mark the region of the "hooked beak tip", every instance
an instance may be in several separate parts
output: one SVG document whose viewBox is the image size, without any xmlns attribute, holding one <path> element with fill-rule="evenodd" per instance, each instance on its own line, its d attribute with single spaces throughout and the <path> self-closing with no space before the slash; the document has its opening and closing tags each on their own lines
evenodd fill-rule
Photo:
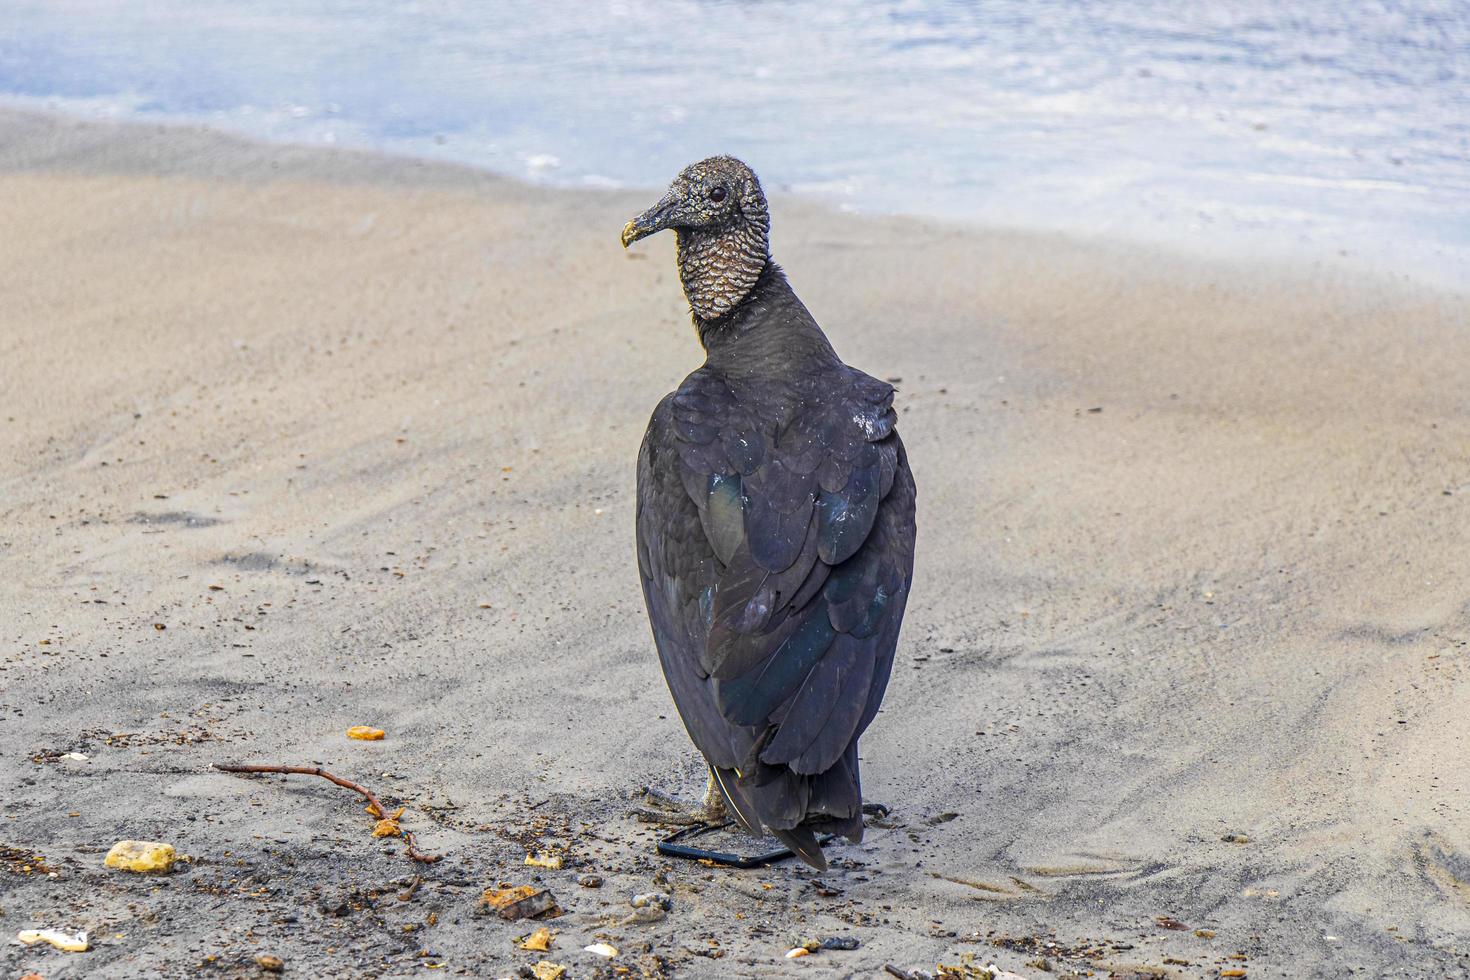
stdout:
<svg viewBox="0 0 1470 980">
<path fill-rule="evenodd" d="M 679 199 L 671 192 L 651 208 L 633 217 L 624 227 L 621 234 L 621 241 L 625 249 L 633 243 L 669 228 L 673 227 L 678 215 Z"/>
</svg>

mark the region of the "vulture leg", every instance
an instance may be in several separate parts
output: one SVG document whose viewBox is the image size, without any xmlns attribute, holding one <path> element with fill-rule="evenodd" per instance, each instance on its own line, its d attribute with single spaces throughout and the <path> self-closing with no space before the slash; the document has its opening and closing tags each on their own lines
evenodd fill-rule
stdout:
<svg viewBox="0 0 1470 980">
<path fill-rule="evenodd" d="M 684 802 L 650 787 L 644 787 L 637 800 L 643 805 L 635 808 L 635 812 L 659 822 L 684 826 L 723 824 L 727 819 L 727 810 L 714 778 L 711 773 L 702 803 L 693 807 Z"/>
</svg>

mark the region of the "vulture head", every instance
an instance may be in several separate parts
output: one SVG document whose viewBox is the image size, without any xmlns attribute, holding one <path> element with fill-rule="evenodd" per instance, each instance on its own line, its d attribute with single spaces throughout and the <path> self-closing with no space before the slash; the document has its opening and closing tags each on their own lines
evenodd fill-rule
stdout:
<svg viewBox="0 0 1470 980">
<path fill-rule="evenodd" d="M 730 156 L 715 156 L 690 165 L 677 176 L 662 199 L 626 224 L 620 237 L 625 248 L 640 239 L 666 229 L 673 229 L 677 237 L 677 262 L 684 291 L 694 314 L 702 320 L 713 320 L 729 312 L 745 298 L 769 261 L 769 208 L 757 176 L 746 164 Z"/>
</svg>

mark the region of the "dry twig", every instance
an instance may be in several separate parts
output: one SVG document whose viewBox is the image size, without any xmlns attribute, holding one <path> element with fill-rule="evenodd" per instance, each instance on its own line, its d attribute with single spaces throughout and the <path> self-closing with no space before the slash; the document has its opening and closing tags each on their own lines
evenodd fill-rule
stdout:
<svg viewBox="0 0 1470 980">
<path fill-rule="evenodd" d="M 396 817 L 390 818 L 386 809 L 372 792 L 362 785 L 334 774 L 320 767 L 252 764 L 214 763 L 212 767 L 220 771 L 236 773 L 298 774 L 319 776 L 362 795 L 369 803 L 368 812 L 378 820 L 393 820 L 396 828 Z M 405 842 L 408 855 L 412 860 L 423 863 L 436 863 L 443 856 L 428 854 L 417 850 L 412 832 L 398 827 L 398 834 Z"/>
</svg>

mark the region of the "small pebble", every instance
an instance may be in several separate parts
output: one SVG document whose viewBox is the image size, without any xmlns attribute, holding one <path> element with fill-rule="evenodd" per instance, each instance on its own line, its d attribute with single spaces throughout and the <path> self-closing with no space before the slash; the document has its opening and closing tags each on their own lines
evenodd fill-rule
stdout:
<svg viewBox="0 0 1470 980">
<path fill-rule="evenodd" d="M 634 895 L 629 904 L 636 908 L 649 907 L 657 907 L 667 911 L 672 909 L 672 899 L 668 894 L 661 892 L 652 892 Z"/>
<path fill-rule="evenodd" d="M 667 917 L 667 912 L 660 906 L 654 905 L 636 908 L 626 917 L 620 921 L 620 925 L 657 923 Z"/>
<path fill-rule="evenodd" d="M 600 875 L 594 874 L 585 874 L 579 877 L 578 882 L 582 887 L 593 889 L 600 888 L 603 884 L 603 879 Z"/>
<path fill-rule="evenodd" d="M 256 964 L 263 970 L 267 972 L 280 973 L 284 971 L 285 963 L 280 957 L 267 954 L 263 954 L 255 957 Z"/>
</svg>

